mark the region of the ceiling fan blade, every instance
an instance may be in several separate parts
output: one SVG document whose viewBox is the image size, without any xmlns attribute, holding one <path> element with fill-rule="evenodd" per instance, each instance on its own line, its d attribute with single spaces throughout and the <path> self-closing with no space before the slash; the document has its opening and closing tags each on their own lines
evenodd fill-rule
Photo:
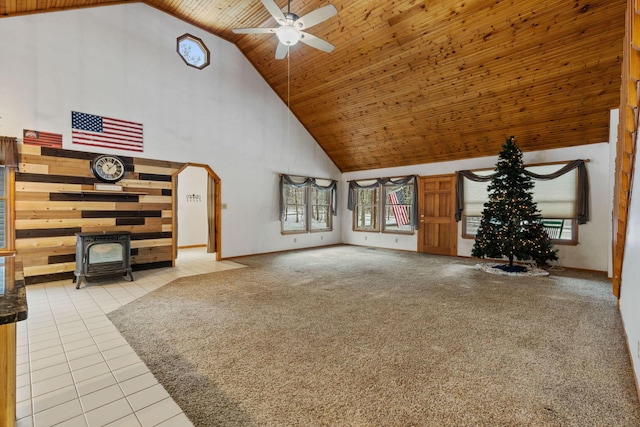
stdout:
<svg viewBox="0 0 640 427">
<path fill-rule="evenodd" d="M 301 17 L 295 21 L 295 25 L 300 29 L 307 29 L 324 21 L 337 14 L 337 9 L 333 5 L 329 4 L 329 5 L 319 8 Z"/>
<path fill-rule="evenodd" d="M 286 57 L 289 51 L 289 46 L 285 45 L 284 44 L 279 42 L 276 51 L 275 55 L 275 59 L 279 59 L 277 60 L 283 59 Z"/>
<path fill-rule="evenodd" d="M 274 0 L 261 0 L 264 6 L 279 24 L 286 24 L 286 17 L 282 11 L 277 5 Z"/>
<path fill-rule="evenodd" d="M 301 36 L 300 41 L 310 46 L 328 53 L 332 52 L 334 50 L 334 46 L 326 41 L 315 36 L 302 31 L 300 31 Z"/>
<path fill-rule="evenodd" d="M 240 28 L 236 29 L 232 29 L 233 33 L 238 34 L 258 34 L 275 33 L 276 29 L 274 28 Z"/>
</svg>

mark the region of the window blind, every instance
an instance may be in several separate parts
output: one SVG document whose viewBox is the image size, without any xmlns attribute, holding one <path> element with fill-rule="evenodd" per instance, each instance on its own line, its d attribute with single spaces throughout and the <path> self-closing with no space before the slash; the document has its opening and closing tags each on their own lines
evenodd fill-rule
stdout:
<svg viewBox="0 0 640 427">
<path fill-rule="evenodd" d="M 477 182 L 465 178 L 464 183 L 464 203 L 463 214 L 466 216 L 481 216 L 484 208 L 484 203 L 488 202 L 488 186 L 491 181 L 483 182 Z M 474 174 L 481 176 L 487 176 L 493 174 L 494 170 L 489 170 L 487 171 L 478 171 Z"/>
<path fill-rule="evenodd" d="M 534 200 L 544 218 L 577 218 L 577 168 L 565 174 L 550 180 L 543 180 L 533 179 L 534 187 L 532 191 Z M 484 182 L 479 182 L 464 178 L 464 200 L 463 215 L 468 216 L 481 216 L 489 195 L 488 188 L 490 181 Z M 540 175 L 548 175 L 557 171 L 565 165 L 548 165 L 527 167 L 526 170 Z M 473 172 L 477 175 L 486 176 L 493 174 L 493 170 Z"/>
</svg>

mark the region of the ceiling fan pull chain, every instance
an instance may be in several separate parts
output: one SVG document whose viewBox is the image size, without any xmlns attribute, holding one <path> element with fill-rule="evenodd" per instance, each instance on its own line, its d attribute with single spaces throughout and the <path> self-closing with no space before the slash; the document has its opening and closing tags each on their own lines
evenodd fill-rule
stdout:
<svg viewBox="0 0 640 427">
<path fill-rule="evenodd" d="M 287 46 L 287 149 L 290 145 L 290 118 L 291 114 L 290 105 L 290 53 L 289 51 L 291 46 Z"/>
</svg>

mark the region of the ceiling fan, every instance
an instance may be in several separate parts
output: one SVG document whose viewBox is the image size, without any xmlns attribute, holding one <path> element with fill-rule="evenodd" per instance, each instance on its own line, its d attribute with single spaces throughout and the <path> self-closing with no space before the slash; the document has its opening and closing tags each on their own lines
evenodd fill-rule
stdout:
<svg viewBox="0 0 640 427">
<path fill-rule="evenodd" d="M 310 46 L 325 52 L 332 52 L 334 48 L 333 45 L 313 35 L 303 31 L 328 19 L 337 14 L 336 8 L 331 4 L 319 8 L 301 17 L 295 14 L 290 12 L 290 1 L 288 2 L 286 14 L 278 7 L 274 0 L 260 0 L 279 25 L 277 28 L 244 28 L 232 29 L 235 34 L 256 34 L 275 33 L 279 41 L 275 55 L 275 59 L 282 59 L 286 57 L 288 53 L 289 47 L 294 45 L 300 41 Z"/>
</svg>

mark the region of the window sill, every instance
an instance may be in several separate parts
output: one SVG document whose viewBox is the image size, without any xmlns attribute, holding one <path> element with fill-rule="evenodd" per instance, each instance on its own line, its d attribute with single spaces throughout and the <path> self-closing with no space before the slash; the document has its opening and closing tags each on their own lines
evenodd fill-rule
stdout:
<svg viewBox="0 0 640 427">
<path fill-rule="evenodd" d="M 566 240 L 552 240 L 552 241 L 554 245 L 563 246 L 576 246 L 580 243 L 578 241 Z M 460 236 L 464 239 L 471 240 L 475 240 L 475 236 L 473 235 L 464 235 L 464 234 Z"/>
<path fill-rule="evenodd" d="M 555 244 L 553 245 L 568 246 L 576 246 L 580 243 L 578 241 L 562 240 L 553 240 L 551 241 Z"/>
<path fill-rule="evenodd" d="M 413 235 L 415 234 L 415 230 L 409 231 L 399 231 L 387 230 L 383 230 L 382 233 L 387 234 L 407 235 Z"/>
</svg>

